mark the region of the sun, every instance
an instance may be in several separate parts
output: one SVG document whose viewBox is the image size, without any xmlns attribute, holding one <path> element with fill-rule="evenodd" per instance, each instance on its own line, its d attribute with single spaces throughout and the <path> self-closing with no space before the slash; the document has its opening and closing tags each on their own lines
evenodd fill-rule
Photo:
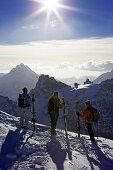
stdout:
<svg viewBox="0 0 113 170">
<path fill-rule="evenodd" d="M 44 1 L 43 2 L 43 3 L 46 9 L 51 12 L 51 11 L 55 11 L 58 6 L 58 0 L 46 0 Z"/>
<path fill-rule="evenodd" d="M 38 9 L 32 13 L 29 17 L 34 17 L 44 12 L 45 11 L 47 12 L 46 23 L 48 23 L 52 12 L 53 13 L 54 13 L 57 18 L 63 23 L 63 20 L 60 14 L 59 13 L 58 9 L 61 8 L 65 10 L 71 10 L 77 12 L 81 11 L 77 8 L 76 8 L 69 6 L 64 5 L 60 3 L 60 0 L 32 0 L 30 1 L 35 1 L 37 3 L 41 3 L 42 5 L 43 6 L 39 9 Z"/>
</svg>

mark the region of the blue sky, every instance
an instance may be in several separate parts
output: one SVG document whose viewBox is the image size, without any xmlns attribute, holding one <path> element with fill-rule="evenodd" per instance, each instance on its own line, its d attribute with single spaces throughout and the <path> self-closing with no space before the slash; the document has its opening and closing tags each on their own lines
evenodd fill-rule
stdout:
<svg viewBox="0 0 113 170">
<path fill-rule="evenodd" d="M 110 71 L 113 67 L 113 0 L 59 0 L 59 4 L 62 4 L 69 7 L 73 7 L 73 10 L 69 10 L 61 8 L 56 8 L 59 18 L 52 11 L 48 21 L 47 20 L 47 9 L 38 15 L 34 15 L 34 13 L 40 11 L 44 6 L 44 4 L 38 3 L 39 0 L 0 0 L 0 72 L 7 72 L 18 64 L 22 63 L 22 62 L 38 73 L 41 74 L 48 74 L 52 76 L 59 77 L 70 77 L 75 76 L 93 75 L 97 76 L 107 71 Z"/>
<path fill-rule="evenodd" d="M 51 15 L 50 20 L 49 22 L 54 21 L 55 23 L 55 28 L 51 27 L 48 23 L 48 26 L 45 33 L 45 26 L 47 11 L 45 11 L 39 15 L 36 16 L 31 18 L 27 17 L 29 16 L 35 11 L 41 8 L 41 4 L 30 0 L 0 0 L 0 43 L 6 43 L 11 44 L 42 40 L 64 40 L 80 38 L 97 37 L 112 37 L 113 35 L 113 0 L 59 0 L 59 3 L 69 6 L 75 7 L 76 8 L 80 10 L 79 12 L 72 11 L 70 10 L 58 9 L 59 14 L 60 14 L 63 19 L 64 22 L 60 22 L 54 14 Z M 65 25 L 66 29 L 64 28 L 64 24 L 65 22 Z"/>
</svg>

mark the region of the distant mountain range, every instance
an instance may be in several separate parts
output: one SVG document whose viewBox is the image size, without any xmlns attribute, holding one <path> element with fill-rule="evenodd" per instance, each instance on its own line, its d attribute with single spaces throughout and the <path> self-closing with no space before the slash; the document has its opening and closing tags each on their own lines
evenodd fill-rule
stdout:
<svg viewBox="0 0 113 170">
<path fill-rule="evenodd" d="M 113 70 L 112 68 L 111 72 L 107 72 L 101 75 L 93 81 L 94 84 L 98 84 L 102 82 L 103 81 L 107 80 L 108 79 L 112 79 L 113 77 Z"/>
<path fill-rule="evenodd" d="M 97 78 L 94 76 L 83 76 L 79 78 L 74 77 L 66 78 L 58 78 L 58 80 L 69 85 L 74 86 L 74 84 L 75 82 L 79 84 L 84 84 L 84 83 L 88 77 L 90 81 L 93 81 Z"/>
<path fill-rule="evenodd" d="M 6 74 L 1 77 L 0 78 L 0 95 L 2 96 L 6 96 L 13 100 L 17 101 L 17 100 L 19 93 L 22 93 L 22 89 L 25 87 L 27 87 L 29 91 L 35 87 L 39 77 L 39 75 L 38 75 L 27 66 L 23 64 L 19 64 L 21 65 L 17 65 L 16 68 L 12 69 L 9 73 Z"/>
<path fill-rule="evenodd" d="M 28 89 L 28 91 L 35 88 L 37 82 L 40 75 L 37 74 L 33 71 L 27 66 L 22 63 L 19 65 L 18 65 L 14 68 L 8 73 L 7 74 L 1 73 L 0 74 L 0 95 L 3 96 L 9 97 L 12 100 L 17 101 L 19 92 L 20 93 L 22 93 L 22 89 L 25 87 L 29 88 Z M 103 74 L 97 78 L 93 76 L 85 76 L 78 78 L 74 77 L 70 78 L 60 78 L 56 81 L 60 81 L 65 84 L 70 85 L 73 87 L 75 82 L 83 85 L 86 80 L 86 78 L 89 78 L 90 81 L 93 81 L 94 84 L 98 84 L 107 79 L 113 78 L 113 70 L 110 72 L 108 72 Z"/>
<path fill-rule="evenodd" d="M 107 72 L 103 74 L 96 78 L 95 76 L 83 76 L 79 78 L 74 77 L 68 78 L 58 78 L 59 81 L 60 79 L 60 81 L 69 85 L 74 86 L 74 84 L 75 82 L 80 84 L 84 84 L 84 83 L 88 77 L 89 79 L 89 80 L 95 84 L 99 84 L 103 81 L 107 80 L 108 79 L 112 79 L 113 77 L 113 69 L 109 72 Z"/>
</svg>

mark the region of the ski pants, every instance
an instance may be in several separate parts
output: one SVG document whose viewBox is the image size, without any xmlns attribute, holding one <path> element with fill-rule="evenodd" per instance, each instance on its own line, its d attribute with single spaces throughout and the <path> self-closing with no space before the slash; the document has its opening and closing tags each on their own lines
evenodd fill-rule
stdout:
<svg viewBox="0 0 113 170">
<path fill-rule="evenodd" d="M 94 136 L 94 131 L 93 133 L 92 124 L 94 123 L 87 123 L 87 127 L 88 133 L 90 137 L 91 142 L 92 141 L 95 141 Z"/>
<path fill-rule="evenodd" d="M 28 124 L 30 113 L 30 108 L 28 107 L 24 108 L 22 108 L 21 111 L 20 126 L 27 126 L 28 128 Z"/>
<path fill-rule="evenodd" d="M 59 114 L 55 114 L 51 113 L 50 115 L 51 121 L 50 120 L 51 126 L 51 134 L 54 134 L 55 133 L 56 125 L 58 120 Z"/>
</svg>

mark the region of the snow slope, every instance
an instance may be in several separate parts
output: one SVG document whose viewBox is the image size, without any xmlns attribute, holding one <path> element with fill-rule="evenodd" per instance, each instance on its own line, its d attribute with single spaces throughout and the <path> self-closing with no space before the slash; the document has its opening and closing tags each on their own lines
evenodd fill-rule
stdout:
<svg viewBox="0 0 113 170">
<path fill-rule="evenodd" d="M 18 107 L 17 103 L 11 100 L 7 97 L 0 96 L 0 110 L 1 110 L 8 113 L 9 114 L 16 116 L 20 115 L 20 109 Z"/>
<path fill-rule="evenodd" d="M 68 136 L 67 137 L 62 129 L 62 131 L 57 129 L 57 136 L 51 136 L 49 127 L 43 125 L 37 124 L 36 127 L 36 132 L 32 132 L 32 130 L 24 130 L 20 129 L 18 125 L 18 119 L 4 112 L 0 111 L 0 169 L 3 170 L 91 170 L 89 169 L 96 170 L 113 170 L 113 141 L 108 139 L 102 138 L 96 138 L 97 143 L 91 143 L 88 136 L 83 135 L 82 134 L 80 140 L 75 133 L 68 132 Z M 32 127 L 30 123 L 29 124 L 30 129 Z"/>
</svg>

